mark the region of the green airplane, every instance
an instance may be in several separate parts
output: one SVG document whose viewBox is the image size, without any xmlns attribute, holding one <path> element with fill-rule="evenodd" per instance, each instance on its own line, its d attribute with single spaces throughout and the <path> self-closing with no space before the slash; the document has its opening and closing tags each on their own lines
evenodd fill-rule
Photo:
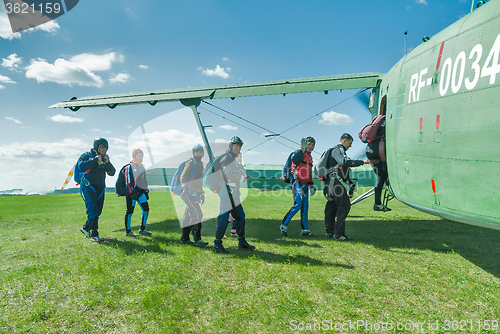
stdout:
<svg viewBox="0 0 500 334">
<path fill-rule="evenodd" d="M 232 85 L 166 90 L 77 98 L 56 104 L 50 107 L 64 107 L 76 111 L 82 107 L 107 106 L 111 108 L 122 105 L 179 101 L 192 109 L 211 159 L 214 159 L 197 113 L 197 108 L 202 100 L 251 96 L 351 89 L 371 88 L 369 108 L 373 116 L 386 114 L 386 150 L 389 179 L 394 196 L 402 202 L 416 209 L 451 220 L 500 230 L 500 160 L 497 142 L 500 138 L 500 80 L 496 82 L 497 75 L 500 71 L 500 1 L 495 0 L 485 4 L 482 0 L 475 10 L 431 38 L 424 38 L 424 42 L 405 56 L 387 73 L 370 73 L 330 76 Z"/>
</svg>

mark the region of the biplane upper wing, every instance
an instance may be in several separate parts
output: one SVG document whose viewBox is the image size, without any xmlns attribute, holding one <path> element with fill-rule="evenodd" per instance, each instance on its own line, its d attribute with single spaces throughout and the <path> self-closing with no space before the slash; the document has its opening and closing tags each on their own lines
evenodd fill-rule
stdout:
<svg viewBox="0 0 500 334">
<path fill-rule="evenodd" d="M 142 104 L 148 103 L 154 105 L 159 102 L 167 102 L 197 99 L 207 99 L 230 98 L 266 95 L 286 94 L 307 92 L 324 91 L 325 93 L 331 90 L 368 88 L 376 87 L 378 81 L 383 74 L 371 72 L 370 73 L 354 74 L 295 79 L 220 86 L 212 86 L 154 91 L 96 96 L 77 98 L 54 104 L 50 108 L 64 107 L 75 111 L 82 107 L 93 107 L 106 106 L 113 108 L 119 105 Z"/>
</svg>

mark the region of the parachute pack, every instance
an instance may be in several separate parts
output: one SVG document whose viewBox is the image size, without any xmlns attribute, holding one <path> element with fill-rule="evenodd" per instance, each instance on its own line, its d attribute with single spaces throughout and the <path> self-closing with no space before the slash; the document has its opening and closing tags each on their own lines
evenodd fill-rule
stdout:
<svg viewBox="0 0 500 334">
<path fill-rule="evenodd" d="M 91 169 L 88 169 L 84 172 L 80 172 L 78 168 L 78 162 L 77 162 L 74 167 L 73 178 L 77 185 L 78 185 L 83 181 L 85 180 L 85 175 L 89 173 Z"/>
<path fill-rule="evenodd" d="M 315 167 L 314 166 L 314 171 L 316 175 L 322 181 L 328 175 L 329 171 L 329 162 L 332 150 L 337 147 L 338 147 L 338 145 L 336 146 L 331 148 L 324 152 L 318 161 Z"/>
<path fill-rule="evenodd" d="M 377 133 L 381 125 L 385 120 L 386 116 L 384 115 L 379 115 L 374 118 L 367 124 L 362 128 L 358 135 L 360 139 L 363 143 L 368 143 L 381 138 L 377 137 Z"/>
<path fill-rule="evenodd" d="M 222 170 L 222 166 L 220 161 L 223 156 L 228 153 L 224 153 L 217 157 L 213 162 L 204 177 L 204 183 L 212 192 L 217 193 L 220 189 L 221 182 L 227 184 L 227 180 L 225 180 L 225 176 Z"/>
<path fill-rule="evenodd" d="M 126 164 L 128 165 L 123 166 L 120 171 L 118 175 L 118 177 L 115 184 L 115 191 L 118 196 L 126 196 L 131 194 L 131 190 L 128 186 L 126 180 L 126 174 L 128 174 L 128 170 L 127 167 L 131 165 L 130 164 Z"/>
<path fill-rule="evenodd" d="M 193 160 L 193 167 L 189 176 L 188 180 L 192 179 L 196 176 L 201 177 L 196 174 L 197 169 L 197 165 L 194 159 L 189 159 L 180 164 L 173 176 L 170 186 L 170 190 L 173 195 L 180 195 L 181 190 L 182 188 L 181 179 L 181 175 L 185 165 L 188 161 Z"/>
<path fill-rule="evenodd" d="M 292 163 L 291 159 L 293 154 L 296 152 L 294 151 L 295 152 L 290 153 L 285 163 L 282 171 L 282 175 L 281 180 L 287 183 L 289 183 L 291 182 L 291 178 L 292 170 L 291 172 Z"/>
</svg>

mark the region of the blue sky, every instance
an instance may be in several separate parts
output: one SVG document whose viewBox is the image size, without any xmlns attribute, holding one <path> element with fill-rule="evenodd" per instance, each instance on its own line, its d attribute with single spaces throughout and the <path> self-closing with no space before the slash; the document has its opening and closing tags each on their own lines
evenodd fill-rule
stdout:
<svg viewBox="0 0 500 334">
<path fill-rule="evenodd" d="M 74 97 L 189 87 L 219 85 L 366 72 L 387 72 L 404 54 L 403 32 L 408 30 L 408 51 L 420 44 L 424 35 L 430 37 L 470 12 L 471 0 L 333 1 L 175 1 L 83 0 L 71 11 L 56 20 L 18 34 L 12 35 L 4 7 L 0 7 L 0 168 L 0 190 L 19 188 L 32 192 L 50 191 L 61 187 L 68 172 L 80 154 L 89 149 L 95 137 L 106 137 L 110 143 L 109 154 L 117 169 L 129 161 L 129 151 L 138 143 L 130 142 L 131 135 L 143 124 L 152 122 L 163 141 L 158 150 L 179 138 L 176 134 L 178 118 L 166 114 L 184 107 L 179 103 L 159 103 L 154 107 L 143 105 L 109 108 L 84 108 L 75 113 L 65 109 L 48 109 L 50 105 Z M 295 125 L 300 124 L 282 135 L 298 143 L 303 136 L 314 136 L 317 141 L 316 151 L 320 153 L 337 143 L 343 131 L 354 135 L 371 118 L 365 107 L 355 98 L 349 98 L 358 91 L 349 90 L 341 92 L 292 94 L 285 96 L 269 96 L 209 101 L 215 105 L 278 133 Z M 261 145 L 264 131 L 202 103 L 200 116 L 203 123 L 212 126 L 207 134 L 211 142 L 227 141 L 236 134 L 246 142 L 243 148 L 245 163 L 262 163 L 283 164 L 292 148 L 271 141 Z M 364 145 L 357 139 L 348 154 L 356 157 L 364 153 Z M 170 145 L 171 154 L 184 150 L 189 143 Z M 287 139 L 278 140 L 294 147 Z M 113 186 L 114 177 L 106 182 Z M 302 121 L 320 113 L 309 121 Z"/>
</svg>

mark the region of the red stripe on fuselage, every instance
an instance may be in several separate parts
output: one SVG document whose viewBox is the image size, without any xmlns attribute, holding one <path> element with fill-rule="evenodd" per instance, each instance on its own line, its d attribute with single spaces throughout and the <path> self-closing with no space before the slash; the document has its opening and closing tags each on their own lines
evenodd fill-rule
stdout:
<svg viewBox="0 0 500 334">
<path fill-rule="evenodd" d="M 441 45 L 439 54 L 436 67 L 436 71 L 438 71 L 440 64 L 441 59 L 444 46 L 444 40 Z"/>
</svg>

